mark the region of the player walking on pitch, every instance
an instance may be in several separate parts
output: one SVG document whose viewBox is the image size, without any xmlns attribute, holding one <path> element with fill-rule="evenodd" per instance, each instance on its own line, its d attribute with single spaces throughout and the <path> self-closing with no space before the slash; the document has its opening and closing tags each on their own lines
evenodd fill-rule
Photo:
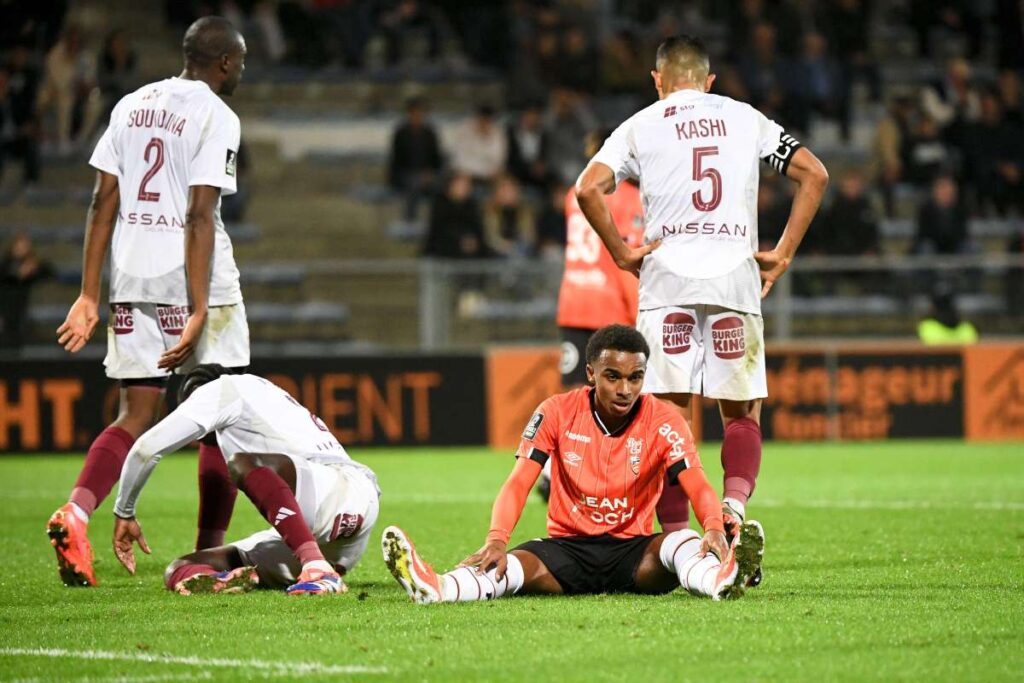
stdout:
<svg viewBox="0 0 1024 683">
<path fill-rule="evenodd" d="M 113 543 L 116 556 L 130 573 L 135 573 L 134 542 L 146 553 L 150 552 L 134 514 L 138 496 L 162 456 L 173 452 L 207 434 L 215 434 L 235 482 L 273 527 L 226 546 L 200 550 L 177 560 L 168 567 L 165 578 L 168 589 L 181 593 L 243 591 L 258 584 L 267 587 L 286 587 L 289 594 L 327 594 L 347 591 L 341 576 L 352 569 L 364 553 L 378 513 L 379 488 L 372 470 L 352 460 L 324 423 L 281 388 L 260 377 L 248 374 L 232 375 L 218 365 L 200 365 L 187 375 L 179 391 L 180 406 L 137 440 L 126 460 L 114 508 L 115 520 Z"/>
<path fill-rule="evenodd" d="M 666 593 L 679 586 L 695 594 L 719 599 L 741 597 L 750 578 L 759 570 L 765 541 L 759 524 L 751 520 L 740 525 L 731 544 L 726 543 L 719 499 L 705 477 L 687 422 L 673 407 L 650 395 L 641 395 L 649 349 L 642 335 L 634 328 L 613 324 L 594 333 L 586 350 L 588 378 L 593 385 L 553 396 L 540 405 L 523 432 L 513 471 L 503 486 L 493 507 L 490 529 L 483 547 L 450 572 L 440 576 L 421 559 L 407 535 L 396 526 L 386 528 L 382 540 L 384 560 L 394 577 L 417 603 L 487 600 L 517 593 L 570 594 L 615 592 Z M 544 462 L 552 462 L 552 488 L 547 520 L 550 538 L 529 541 L 509 552 L 506 547 Z M 652 535 L 654 509 L 666 480 L 685 490 L 706 533 L 702 540 L 691 528 Z"/>
<path fill-rule="evenodd" d="M 236 191 L 236 162 L 240 139 L 239 119 L 217 95 L 230 96 L 242 77 L 246 47 L 242 36 L 222 17 L 206 17 L 191 24 L 183 39 L 184 69 L 180 76 L 152 83 L 120 99 L 89 163 L 98 171 L 86 226 L 81 293 L 57 331 L 59 343 L 72 354 L 81 350 L 97 327 L 103 261 L 110 246 L 110 316 L 105 364 L 107 376 L 120 382 L 120 415 L 93 441 L 68 502 L 52 515 L 46 529 L 56 551 L 60 576 L 66 585 L 96 585 L 86 527 L 93 511 L 109 493 L 135 440 L 155 422 L 161 407 L 170 370 L 200 362 L 242 369 L 250 363 L 248 327 L 232 247 L 220 216 L 220 197 Z M 236 493 L 216 444 L 201 445 L 199 463 L 200 506 L 197 548 L 221 545 L 231 514 Z"/>
<path fill-rule="evenodd" d="M 762 441 L 760 415 L 762 399 L 767 396 L 763 325 L 760 301 L 787 269 L 819 205 L 829 177 L 820 161 L 782 128 L 749 105 L 708 92 L 714 81 L 704 43 L 687 35 L 666 40 L 659 48 L 653 77 L 660 99 L 618 126 L 581 175 L 576 187 L 580 207 L 621 269 L 640 274 L 638 326 L 653 350 L 643 390 L 673 402 L 685 414 L 690 410 L 694 393 L 717 399 L 725 430 L 721 454 L 724 471 L 723 512 L 727 534 L 734 534 L 742 520 L 760 468 Z M 756 207 L 761 159 L 798 184 L 784 233 L 773 251 L 758 252 Z M 623 243 L 604 199 L 625 178 L 638 178 L 645 205 L 645 246 L 632 248 Z"/>
</svg>

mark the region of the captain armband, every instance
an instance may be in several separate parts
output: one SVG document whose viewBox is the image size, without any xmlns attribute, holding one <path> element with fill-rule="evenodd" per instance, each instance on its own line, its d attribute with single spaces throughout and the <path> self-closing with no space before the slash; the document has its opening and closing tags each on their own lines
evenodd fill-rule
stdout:
<svg viewBox="0 0 1024 683">
<path fill-rule="evenodd" d="M 776 150 L 764 159 L 770 166 L 780 174 L 785 175 L 793 156 L 802 144 L 790 135 L 784 132 L 781 136 L 779 145 Z"/>
</svg>

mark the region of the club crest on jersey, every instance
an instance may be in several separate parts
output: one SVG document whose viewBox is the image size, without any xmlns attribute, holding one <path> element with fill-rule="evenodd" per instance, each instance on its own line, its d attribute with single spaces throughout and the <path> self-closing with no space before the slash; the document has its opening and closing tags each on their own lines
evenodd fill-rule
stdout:
<svg viewBox="0 0 1024 683">
<path fill-rule="evenodd" d="M 630 467 L 634 475 L 638 475 L 640 470 L 641 454 L 643 446 L 643 440 L 632 437 L 627 439 L 626 447 L 629 454 L 629 461 Z"/>
<path fill-rule="evenodd" d="M 225 172 L 227 176 L 235 177 L 237 164 L 237 152 L 228 148 L 227 152 Z"/>
<path fill-rule="evenodd" d="M 534 413 L 522 434 L 522 438 L 529 440 L 534 439 L 544 418 L 543 414 L 539 412 Z"/>
</svg>

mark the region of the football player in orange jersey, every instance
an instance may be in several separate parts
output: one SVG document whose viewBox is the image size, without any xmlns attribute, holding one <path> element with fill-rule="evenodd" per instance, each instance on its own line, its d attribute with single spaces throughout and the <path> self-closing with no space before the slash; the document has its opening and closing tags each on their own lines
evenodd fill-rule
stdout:
<svg viewBox="0 0 1024 683">
<path fill-rule="evenodd" d="M 489 534 L 482 548 L 453 570 L 440 576 L 420 558 L 409 537 L 398 526 L 387 527 L 382 538 L 384 559 L 392 574 L 416 603 L 486 600 L 514 594 L 666 593 L 680 586 L 692 593 L 717 599 L 741 597 L 747 582 L 760 567 L 765 542 L 760 524 L 746 520 L 729 546 L 725 540 L 720 502 L 704 473 L 688 425 L 676 409 L 653 396 L 640 394 L 650 347 L 635 328 L 615 324 L 599 329 L 590 339 L 586 351 L 588 380 L 593 384 L 550 397 L 540 405 L 524 430 L 513 470 L 494 503 Z M 553 463 L 552 493 L 548 513 L 548 538 L 529 541 L 508 552 L 507 544 L 544 462 Z M 666 481 L 684 488 L 705 531 L 703 539 L 691 529 L 653 534 L 654 509 Z"/>
</svg>

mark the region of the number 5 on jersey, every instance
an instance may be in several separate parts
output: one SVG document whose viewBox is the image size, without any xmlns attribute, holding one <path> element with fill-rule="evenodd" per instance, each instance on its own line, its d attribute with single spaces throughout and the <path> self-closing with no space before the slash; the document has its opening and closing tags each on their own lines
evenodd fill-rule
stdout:
<svg viewBox="0 0 1024 683">
<path fill-rule="evenodd" d="M 709 212 L 715 210 L 720 204 L 722 197 L 722 176 L 716 168 L 703 168 L 704 157 L 717 156 L 719 152 L 718 146 L 693 148 L 693 161 L 692 165 L 694 181 L 701 182 L 706 179 L 710 179 L 712 183 L 710 200 L 704 201 L 702 190 L 698 190 L 691 195 L 694 207 L 700 211 Z"/>
</svg>

